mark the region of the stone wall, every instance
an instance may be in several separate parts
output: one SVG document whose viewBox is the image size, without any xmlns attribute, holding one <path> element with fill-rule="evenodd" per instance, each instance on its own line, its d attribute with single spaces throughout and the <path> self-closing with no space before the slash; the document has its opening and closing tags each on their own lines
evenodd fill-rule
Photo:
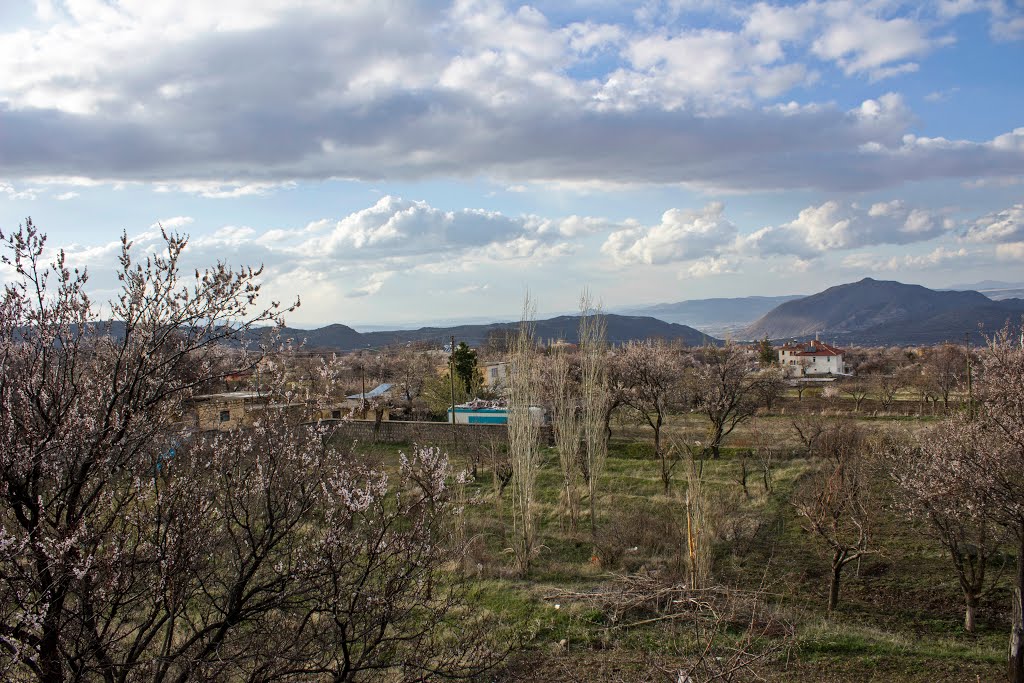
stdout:
<svg viewBox="0 0 1024 683">
<path fill-rule="evenodd" d="M 507 425 L 479 425 L 457 424 L 453 427 L 450 423 L 409 421 L 384 421 L 377 424 L 373 421 L 351 420 L 336 422 L 331 439 L 337 444 L 355 441 L 396 444 L 414 444 L 451 448 L 453 436 L 457 440 L 459 450 L 487 448 L 493 444 L 507 444 Z M 552 434 L 549 426 L 543 426 L 541 433 L 541 443 L 552 444 Z"/>
</svg>

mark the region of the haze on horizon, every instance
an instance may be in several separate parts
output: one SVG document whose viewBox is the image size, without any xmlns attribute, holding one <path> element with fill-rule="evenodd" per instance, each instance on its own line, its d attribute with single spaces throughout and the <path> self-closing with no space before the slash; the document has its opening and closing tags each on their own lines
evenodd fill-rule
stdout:
<svg viewBox="0 0 1024 683">
<path fill-rule="evenodd" d="M 1024 62 L 1024 6 L 1013 0 L 941 0 L 926 6 L 837 0 L 779 3 L 582 0 L 526 4 L 489 0 L 354 2 L 254 0 L 12 0 L 0 6 L 0 226 L 7 234 L 29 215 L 74 264 L 90 268 L 94 300 L 109 298 L 122 229 L 143 253 L 158 242 L 159 226 L 192 234 L 188 266 L 265 263 L 265 293 L 304 304 L 287 322 L 300 328 L 340 322 L 356 326 L 514 317 L 528 288 L 542 317 L 570 311 L 585 285 L 610 309 L 709 297 L 810 293 L 867 276 L 939 287 L 988 279 L 1019 281 L 1024 254 L 1024 97 L 1018 66 Z"/>
</svg>

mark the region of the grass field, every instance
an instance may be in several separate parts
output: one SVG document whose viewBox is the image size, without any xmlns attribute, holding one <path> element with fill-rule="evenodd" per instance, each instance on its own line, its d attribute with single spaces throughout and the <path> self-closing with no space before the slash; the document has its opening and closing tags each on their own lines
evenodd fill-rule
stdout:
<svg viewBox="0 0 1024 683">
<path fill-rule="evenodd" d="M 871 479 L 872 538 L 869 555 L 845 568 L 839 607 L 831 616 L 826 611 L 830 567 L 824 546 L 803 528 L 790 499 L 817 463 L 800 454 L 790 416 L 777 414 L 746 423 L 731 436 L 720 460 L 705 461 L 705 478 L 717 519 L 711 584 L 758 596 L 774 623 L 750 648 L 770 653 L 758 665 L 759 676 L 774 681 L 993 681 L 1003 677 L 1009 618 L 1009 583 L 1005 576 L 980 607 L 977 633 L 967 634 L 962 627 L 963 598 L 948 559 L 923 525 L 901 516 L 893 502 L 895 494 L 882 462 Z M 572 532 L 559 512 L 560 477 L 557 452 L 549 448 L 537 483 L 541 549 L 525 577 L 513 573 L 510 536 L 514 532 L 507 492 L 499 505 L 486 464 L 466 489 L 465 548 L 464 568 L 470 577 L 473 599 L 502 616 L 524 635 L 524 643 L 491 678 L 498 680 L 675 681 L 678 670 L 694 659 L 698 642 L 685 618 L 655 620 L 638 613 L 615 614 L 593 598 L 629 576 L 685 580 L 685 480 L 679 467 L 668 495 L 663 489 L 649 431 L 628 423 L 616 426 L 598 500 L 598 532 L 592 536 L 586 516 Z M 772 467 L 773 491 L 765 491 L 758 471 L 748 479 L 749 498 L 739 484 L 740 452 L 765 437 L 785 448 Z M 860 415 L 855 418 L 870 432 L 925 429 L 929 420 Z M 717 656 L 725 656 L 744 632 L 744 621 L 726 622 L 712 640 Z M 697 415 L 672 416 L 666 431 L 677 438 L 696 439 L 704 426 Z M 393 446 L 365 446 L 375 449 L 384 464 L 392 460 L 400 448 Z M 743 674 L 726 680 L 751 680 Z"/>
</svg>

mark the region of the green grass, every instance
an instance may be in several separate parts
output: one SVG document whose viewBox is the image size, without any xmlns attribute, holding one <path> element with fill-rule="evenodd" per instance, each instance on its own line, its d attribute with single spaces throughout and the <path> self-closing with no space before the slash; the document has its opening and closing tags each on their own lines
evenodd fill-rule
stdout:
<svg viewBox="0 0 1024 683">
<path fill-rule="evenodd" d="M 823 546 L 803 528 L 790 499 L 814 464 L 793 452 L 774 463 L 772 493 L 765 493 L 758 471 L 750 475 L 747 499 L 740 490 L 738 452 L 751 444 L 758 433 L 789 449 L 796 449 L 790 416 L 763 416 L 738 428 L 728 441 L 721 459 L 705 461 L 706 487 L 736 531 L 721 535 L 715 546 L 714 581 L 749 590 L 765 585 L 778 605 L 780 617 L 795 628 L 793 649 L 768 661 L 762 675 L 773 681 L 832 681 L 899 680 L 921 681 L 996 680 L 1001 676 L 1009 620 L 1007 579 L 981 607 L 976 635 L 962 631 L 962 597 L 944 553 L 921 524 L 903 518 L 891 505 L 894 493 L 882 471 L 872 485 L 875 502 L 873 554 L 845 568 L 839 610 L 829 617 L 825 612 L 829 563 Z M 588 517 L 589 501 L 583 496 L 579 527 L 572 533 L 558 512 L 561 483 L 557 453 L 550 448 L 538 477 L 537 506 L 542 546 L 526 577 L 516 576 L 512 568 L 510 491 L 506 490 L 500 519 L 488 469 L 483 468 L 466 493 L 477 502 L 468 509 L 467 536 L 472 540 L 467 556 L 473 599 L 531 637 L 526 649 L 515 655 L 505 676 L 512 680 L 512 667 L 533 672 L 533 680 L 562 680 L 566 670 L 592 670 L 591 680 L 647 680 L 652 656 L 685 657 L 693 644 L 681 630 L 656 622 L 628 629 L 611 625 L 607 615 L 586 600 L 560 599 L 554 596 L 600 590 L 617 575 L 679 571 L 685 524 L 682 501 L 686 486 L 680 465 L 668 495 L 664 492 L 648 429 L 627 425 L 617 428 L 600 486 L 597 540 L 591 537 Z M 925 427 L 926 420 L 898 417 L 861 419 L 869 431 Z M 671 417 L 668 433 L 695 435 L 704 427 L 699 415 Z M 366 445 L 385 467 L 396 465 L 399 447 Z M 620 550 L 613 564 L 601 567 L 594 560 L 603 547 Z"/>
</svg>

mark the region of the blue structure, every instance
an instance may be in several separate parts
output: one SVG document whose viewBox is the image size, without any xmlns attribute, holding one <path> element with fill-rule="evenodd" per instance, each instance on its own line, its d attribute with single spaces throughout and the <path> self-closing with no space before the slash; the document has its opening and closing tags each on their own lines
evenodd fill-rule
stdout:
<svg viewBox="0 0 1024 683">
<path fill-rule="evenodd" d="M 479 424 L 508 425 L 508 408 L 501 405 L 495 406 L 483 401 L 478 401 L 455 406 L 455 424 Z M 538 425 L 544 425 L 546 421 L 544 409 L 540 406 L 530 405 L 529 410 L 531 421 Z M 450 407 L 447 412 L 447 422 L 452 423 L 452 411 Z"/>
<path fill-rule="evenodd" d="M 508 413 L 507 408 L 475 408 L 467 406 L 455 406 L 455 423 L 460 424 L 507 424 L 508 420 Z M 447 422 L 452 423 L 452 410 L 450 407 L 447 412 Z"/>
</svg>

